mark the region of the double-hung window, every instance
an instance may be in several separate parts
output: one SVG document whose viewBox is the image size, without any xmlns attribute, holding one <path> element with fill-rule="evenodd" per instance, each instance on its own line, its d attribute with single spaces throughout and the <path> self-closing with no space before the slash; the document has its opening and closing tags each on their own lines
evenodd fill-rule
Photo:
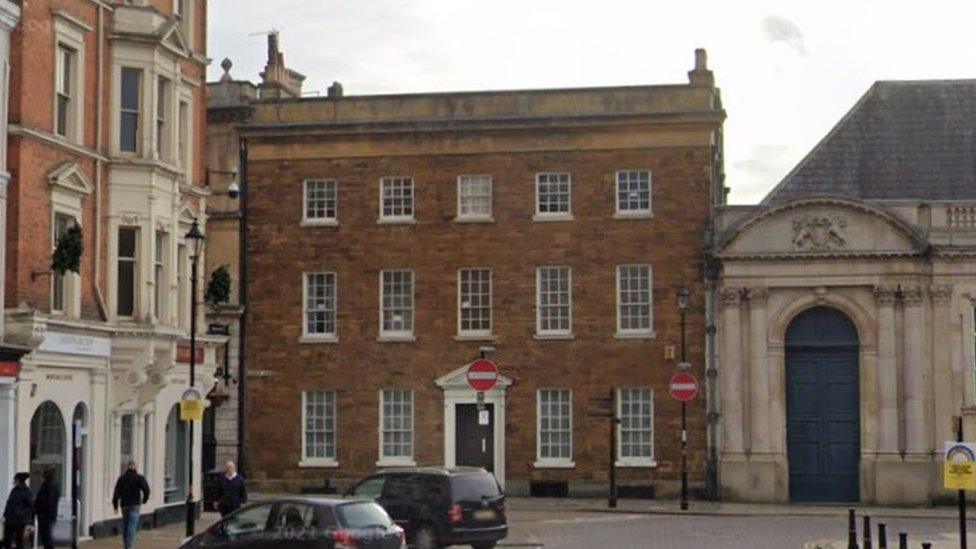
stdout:
<svg viewBox="0 0 976 549">
<path fill-rule="evenodd" d="M 617 208 L 616 213 L 620 216 L 651 216 L 651 172 L 646 170 L 631 170 L 629 171 L 617 171 L 616 176 L 616 186 Z"/>
<path fill-rule="evenodd" d="M 170 83 L 168 79 L 160 77 L 157 79 L 156 116 L 156 148 L 157 158 L 167 160 L 169 159 L 170 140 L 168 119 L 169 117 L 168 107 L 169 103 Z"/>
<path fill-rule="evenodd" d="M 458 204 L 457 219 L 462 220 L 490 220 L 492 215 L 492 178 L 488 175 L 460 175 L 458 179 Z"/>
<path fill-rule="evenodd" d="M 648 336 L 653 334 L 652 317 L 652 294 L 651 267 L 647 265 L 622 265 L 617 267 L 617 335 Z"/>
<path fill-rule="evenodd" d="M 572 457 L 572 414 L 571 391 L 567 389 L 540 389 L 538 393 L 537 414 L 537 467 L 552 466 L 573 466 Z"/>
<path fill-rule="evenodd" d="M 617 412 L 619 420 L 618 459 L 621 465 L 642 466 L 648 466 L 653 465 L 653 397 L 651 389 L 646 387 L 620 388 L 618 395 L 618 408 Z"/>
<path fill-rule="evenodd" d="M 333 339 L 337 336 L 336 323 L 336 274 L 332 272 L 305 273 L 304 280 L 304 337 L 311 339 Z"/>
<path fill-rule="evenodd" d="M 189 320 L 189 302 L 190 298 L 187 284 L 188 272 L 187 248 L 185 244 L 179 244 L 177 248 L 176 272 L 177 286 L 177 319 L 176 323 L 179 327 L 183 328 L 187 327 Z"/>
<path fill-rule="evenodd" d="M 536 331 L 538 336 L 570 336 L 572 327 L 572 306 L 571 271 L 569 267 L 553 266 L 537 268 L 537 284 Z"/>
<path fill-rule="evenodd" d="M 134 68 L 121 68 L 120 120 L 120 130 L 119 145 L 121 151 L 133 153 L 138 152 L 139 146 L 140 124 L 139 126 L 142 71 Z"/>
<path fill-rule="evenodd" d="M 491 273 L 489 269 L 480 268 L 478 269 L 460 269 L 458 273 L 459 324 L 458 328 L 459 336 L 490 337 L 492 329 L 492 298 Z"/>
<path fill-rule="evenodd" d="M 554 219 L 571 219 L 571 177 L 569 173 L 539 173 L 536 177 L 536 212 L 535 219 L 539 220 Z"/>
<path fill-rule="evenodd" d="M 310 224 L 335 224 L 337 220 L 337 182 L 333 180 L 304 180 L 304 197 L 303 222 Z"/>
<path fill-rule="evenodd" d="M 56 117 L 55 130 L 57 134 L 63 137 L 68 137 L 72 130 L 72 117 L 76 91 L 74 88 L 77 54 L 76 50 L 63 44 L 58 44 L 57 49 L 56 86 Z"/>
<path fill-rule="evenodd" d="M 133 317 L 135 313 L 137 285 L 137 251 L 138 229 L 130 227 L 119 227 L 117 237 L 117 275 L 116 312 L 119 317 Z"/>
<path fill-rule="evenodd" d="M 55 271 L 52 275 L 51 311 L 57 313 L 64 313 L 68 311 L 69 289 L 71 272 L 59 273 Z M 70 228 L 75 224 L 75 220 L 72 216 L 60 213 L 56 213 L 54 218 L 53 243 L 55 248 Z"/>
<path fill-rule="evenodd" d="M 332 390 L 311 390 L 302 392 L 303 400 L 303 427 L 302 450 L 302 465 L 308 465 L 327 466 L 336 464 L 336 392 Z"/>
<path fill-rule="evenodd" d="M 410 270 L 386 270 L 381 272 L 380 290 L 381 320 L 381 338 L 412 338 L 414 325 L 414 273 Z"/>
<path fill-rule="evenodd" d="M 384 177 L 381 181 L 380 204 L 380 220 L 386 222 L 408 222 L 414 220 L 414 180 L 409 177 Z"/>
<path fill-rule="evenodd" d="M 380 411 L 381 415 L 381 421 L 380 462 L 394 462 L 413 463 L 413 392 L 409 390 L 382 390 L 381 395 Z"/>
<path fill-rule="evenodd" d="M 155 237 L 154 264 L 154 313 L 157 320 L 163 320 L 169 293 L 168 292 L 165 267 L 166 250 L 168 241 L 166 233 L 157 230 Z"/>
<path fill-rule="evenodd" d="M 189 104 L 185 101 L 179 101 L 177 117 L 178 130 L 177 135 L 176 162 L 184 176 L 189 173 L 189 162 L 190 154 L 188 149 L 189 145 Z"/>
</svg>

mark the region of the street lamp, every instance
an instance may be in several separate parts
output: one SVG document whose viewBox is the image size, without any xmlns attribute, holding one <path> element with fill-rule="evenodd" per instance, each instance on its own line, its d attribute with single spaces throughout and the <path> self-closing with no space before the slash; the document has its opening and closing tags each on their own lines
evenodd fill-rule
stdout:
<svg viewBox="0 0 976 549">
<path fill-rule="evenodd" d="M 189 388 L 193 389 L 195 385 L 197 315 L 197 283 L 198 263 L 202 245 L 205 238 L 199 227 L 198 222 L 195 218 L 190 229 L 184 238 L 190 244 L 192 252 L 191 258 L 191 271 L 190 275 L 191 289 L 190 349 L 189 368 Z M 194 422 L 191 418 L 189 422 L 189 434 L 188 481 L 186 503 L 186 533 L 188 537 L 194 535 L 195 512 L 193 498 L 194 460 Z"/>
<path fill-rule="evenodd" d="M 678 367 L 683 371 L 690 369 L 690 365 L 687 361 L 686 348 L 686 315 L 690 308 L 690 292 L 687 286 L 683 285 L 678 289 L 677 296 L 678 311 L 680 315 L 681 345 L 681 357 Z M 681 495 L 680 510 L 688 510 L 687 446 L 686 413 L 687 403 L 682 399 L 681 404 Z"/>
</svg>

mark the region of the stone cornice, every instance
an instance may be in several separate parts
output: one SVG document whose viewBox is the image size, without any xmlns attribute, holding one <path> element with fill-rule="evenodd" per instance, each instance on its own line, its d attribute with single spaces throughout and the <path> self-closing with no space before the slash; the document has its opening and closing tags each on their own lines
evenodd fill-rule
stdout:
<svg viewBox="0 0 976 549">
<path fill-rule="evenodd" d="M 13 136 L 26 137 L 36 139 L 50 145 L 58 147 L 88 158 L 105 162 L 109 162 L 108 158 L 100 154 L 96 151 L 87 147 L 73 143 L 42 130 L 37 129 L 32 127 L 15 124 L 9 125 L 9 134 Z"/>
<path fill-rule="evenodd" d="M 19 24 L 21 13 L 20 7 L 9 0 L 0 0 L 0 25 L 4 30 L 11 31 Z"/>
<path fill-rule="evenodd" d="M 905 258 L 920 258 L 925 256 L 924 252 L 886 251 L 861 251 L 857 250 L 847 251 L 835 251 L 826 252 L 779 252 L 757 253 L 718 253 L 713 256 L 724 261 L 770 261 L 823 260 L 874 259 Z"/>
</svg>

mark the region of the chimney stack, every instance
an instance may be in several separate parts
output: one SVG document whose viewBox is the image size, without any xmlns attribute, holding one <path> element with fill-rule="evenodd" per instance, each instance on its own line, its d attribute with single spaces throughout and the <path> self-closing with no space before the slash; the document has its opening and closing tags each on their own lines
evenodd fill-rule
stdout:
<svg viewBox="0 0 976 549">
<path fill-rule="evenodd" d="M 273 31 L 268 34 L 268 56 L 265 69 L 261 74 L 262 82 L 259 86 L 262 98 L 300 98 L 302 93 L 302 85 L 305 77 L 298 72 L 287 69 L 284 60 L 284 56 L 280 49 L 278 31 Z"/>
<path fill-rule="evenodd" d="M 707 51 L 703 48 L 699 48 L 695 50 L 695 62 L 694 69 L 688 72 L 689 82 L 692 87 L 714 87 L 714 76 L 712 72 L 707 66 Z"/>
</svg>

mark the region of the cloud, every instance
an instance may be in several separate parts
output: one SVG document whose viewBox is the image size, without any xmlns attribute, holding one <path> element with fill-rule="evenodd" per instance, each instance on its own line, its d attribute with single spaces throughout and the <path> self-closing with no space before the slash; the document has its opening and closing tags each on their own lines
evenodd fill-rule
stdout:
<svg viewBox="0 0 976 549">
<path fill-rule="evenodd" d="M 761 23 L 761 28 L 767 40 L 774 43 L 779 42 L 783 43 L 795 50 L 801 56 L 807 57 L 808 53 L 806 49 L 804 35 L 798 26 L 791 20 L 785 17 L 773 16 L 766 16 Z"/>
<path fill-rule="evenodd" d="M 728 183 L 732 189 L 733 196 L 729 199 L 736 203 L 752 203 L 761 199 L 769 189 L 779 182 L 798 161 L 802 151 L 793 145 L 781 143 L 760 143 L 750 148 L 748 155 L 743 159 L 732 162 L 732 167 L 738 175 L 733 182 L 729 179 Z"/>
</svg>

